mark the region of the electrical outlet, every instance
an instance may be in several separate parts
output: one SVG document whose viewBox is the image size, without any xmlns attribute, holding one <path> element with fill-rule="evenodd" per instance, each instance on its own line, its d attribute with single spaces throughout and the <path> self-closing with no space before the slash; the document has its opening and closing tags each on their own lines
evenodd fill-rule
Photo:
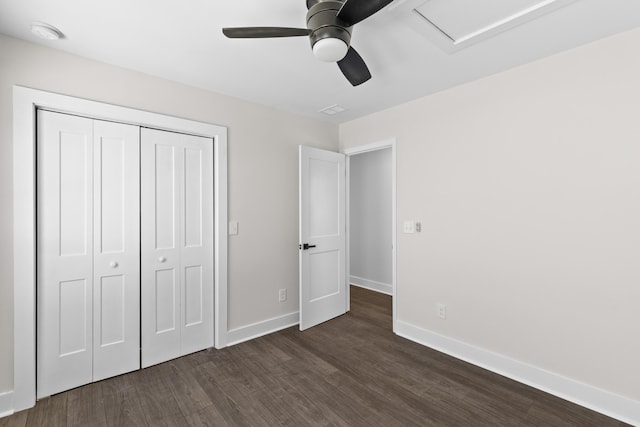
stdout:
<svg viewBox="0 0 640 427">
<path fill-rule="evenodd" d="M 285 289 L 280 289 L 278 295 L 279 302 L 283 302 L 287 300 L 287 290 Z"/>
<path fill-rule="evenodd" d="M 442 319 L 446 319 L 446 305 L 444 304 L 437 304 L 437 313 L 438 317 Z"/>
</svg>

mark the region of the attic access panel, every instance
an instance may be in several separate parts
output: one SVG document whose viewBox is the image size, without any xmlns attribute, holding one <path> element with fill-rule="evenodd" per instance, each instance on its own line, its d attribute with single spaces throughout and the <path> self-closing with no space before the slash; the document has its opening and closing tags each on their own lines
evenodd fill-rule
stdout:
<svg viewBox="0 0 640 427">
<path fill-rule="evenodd" d="M 568 3 L 567 0 L 429 0 L 417 7 L 415 11 L 449 39 L 455 45 L 467 44 L 467 42 L 482 40 L 496 33 L 523 23 Z"/>
</svg>

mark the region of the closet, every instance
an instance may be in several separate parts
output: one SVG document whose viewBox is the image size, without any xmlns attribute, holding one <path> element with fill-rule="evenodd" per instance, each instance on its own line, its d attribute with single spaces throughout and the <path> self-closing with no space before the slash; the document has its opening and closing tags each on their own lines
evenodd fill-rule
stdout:
<svg viewBox="0 0 640 427">
<path fill-rule="evenodd" d="M 211 139 L 38 110 L 37 122 L 37 398 L 46 396 L 213 346 L 213 159 Z"/>
</svg>

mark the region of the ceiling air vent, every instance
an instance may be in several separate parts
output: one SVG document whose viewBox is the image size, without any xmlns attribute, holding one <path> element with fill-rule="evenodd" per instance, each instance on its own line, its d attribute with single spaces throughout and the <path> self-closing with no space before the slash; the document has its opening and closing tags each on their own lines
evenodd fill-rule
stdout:
<svg viewBox="0 0 640 427">
<path fill-rule="evenodd" d="M 323 109 L 318 112 L 320 112 L 329 115 L 334 115 L 342 112 L 346 110 L 345 108 L 339 105 L 335 104 L 335 105 L 330 106 Z"/>
</svg>

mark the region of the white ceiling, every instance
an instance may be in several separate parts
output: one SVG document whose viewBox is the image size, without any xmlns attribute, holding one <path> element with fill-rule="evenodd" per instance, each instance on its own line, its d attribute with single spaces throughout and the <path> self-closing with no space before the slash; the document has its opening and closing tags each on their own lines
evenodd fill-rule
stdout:
<svg viewBox="0 0 640 427">
<path fill-rule="evenodd" d="M 302 0 L 0 0 L 0 33 L 197 87 L 320 119 L 340 123 L 605 37 L 640 26 L 640 0 L 396 0 L 377 14 L 354 27 L 352 44 L 365 60 L 373 76 L 371 80 L 355 88 L 346 81 L 336 65 L 319 62 L 313 57 L 307 37 L 271 39 L 229 40 L 222 35 L 220 28 L 238 26 L 272 26 L 305 27 L 306 2 Z M 548 4 L 548 9 L 514 21 L 457 46 L 415 11 L 417 7 L 432 20 L 445 23 L 458 36 L 472 33 L 529 7 Z M 29 33 L 32 21 L 46 22 L 58 28 L 66 37 L 58 42 L 41 40 Z M 329 116 L 318 111 L 338 103 L 346 111 Z"/>
</svg>

